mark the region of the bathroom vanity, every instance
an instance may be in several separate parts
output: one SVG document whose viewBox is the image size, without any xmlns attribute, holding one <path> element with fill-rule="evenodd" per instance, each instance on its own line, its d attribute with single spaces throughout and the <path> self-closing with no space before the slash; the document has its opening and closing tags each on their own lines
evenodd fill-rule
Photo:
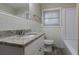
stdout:
<svg viewBox="0 0 79 59">
<path fill-rule="evenodd" d="M 44 33 L 29 33 L 31 34 L 22 35 L 24 36 L 19 36 L 17 35 L 3 38 L 0 38 L 0 55 L 43 55 L 44 39 Z"/>
</svg>

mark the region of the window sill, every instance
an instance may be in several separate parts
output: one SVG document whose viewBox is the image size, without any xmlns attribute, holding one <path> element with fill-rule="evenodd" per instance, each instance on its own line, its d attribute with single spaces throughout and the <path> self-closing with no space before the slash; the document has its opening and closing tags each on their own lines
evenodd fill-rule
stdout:
<svg viewBox="0 0 79 59">
<path fill-rule="evenodd" d="M 64 26 L 40 26 L 43 27 L 59 27 L 60 28 Z"/>
</svg>

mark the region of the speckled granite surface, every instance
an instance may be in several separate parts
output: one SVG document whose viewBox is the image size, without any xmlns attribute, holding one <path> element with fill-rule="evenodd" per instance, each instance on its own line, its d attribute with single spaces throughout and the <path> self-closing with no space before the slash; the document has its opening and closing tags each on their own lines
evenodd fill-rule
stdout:
<svg viewBox="0 0 79 59">
<path fill-rule="evenodd" d="M 13 35 L 15 36 L 5 37 L 0 38 L 0 44 L 4 44 L 13 46 L 24 47 L 29 44 L 32 43 L 32 42 L 40 37 L 46 33 L 37 33 L 39 34 L 32 37 L 28 37 L 28 35 L 21 36 Z"/>
</svg>

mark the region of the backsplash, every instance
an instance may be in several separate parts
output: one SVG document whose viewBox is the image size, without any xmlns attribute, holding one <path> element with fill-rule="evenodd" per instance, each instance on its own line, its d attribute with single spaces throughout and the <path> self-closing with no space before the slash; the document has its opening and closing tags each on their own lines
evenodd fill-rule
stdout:
<svg viewBox="0 0 79 59">
<path fill-rule="evenodd" d="M 12 30 L 4 31 L 0 31 L 0 38 L 3 37 L 5 37 L 17 35 L 24 35 L 24 34 L 32 31 L 29 29 L 27 30 L 24 29 L 20 30 Z"/>
<path fill-rule="evenodd" d="M 0 37 L 3 37 L 10 36 L 14 35 L 14 33 L 10 31 L 0 31 Z"/>
</svg>

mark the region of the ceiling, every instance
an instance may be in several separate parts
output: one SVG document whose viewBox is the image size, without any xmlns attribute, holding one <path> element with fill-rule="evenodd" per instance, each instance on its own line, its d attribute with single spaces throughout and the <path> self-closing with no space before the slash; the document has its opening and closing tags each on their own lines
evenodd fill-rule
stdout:
<svg viewBox="0 0 79 59">
<path fill-rule="evenodd" d="M 16 9 L 25 8 L 29 8 L 29 4 L 27 3 L 5 3 L 5 5 L 7 5 L 12 8 Z"/>
</svg>

